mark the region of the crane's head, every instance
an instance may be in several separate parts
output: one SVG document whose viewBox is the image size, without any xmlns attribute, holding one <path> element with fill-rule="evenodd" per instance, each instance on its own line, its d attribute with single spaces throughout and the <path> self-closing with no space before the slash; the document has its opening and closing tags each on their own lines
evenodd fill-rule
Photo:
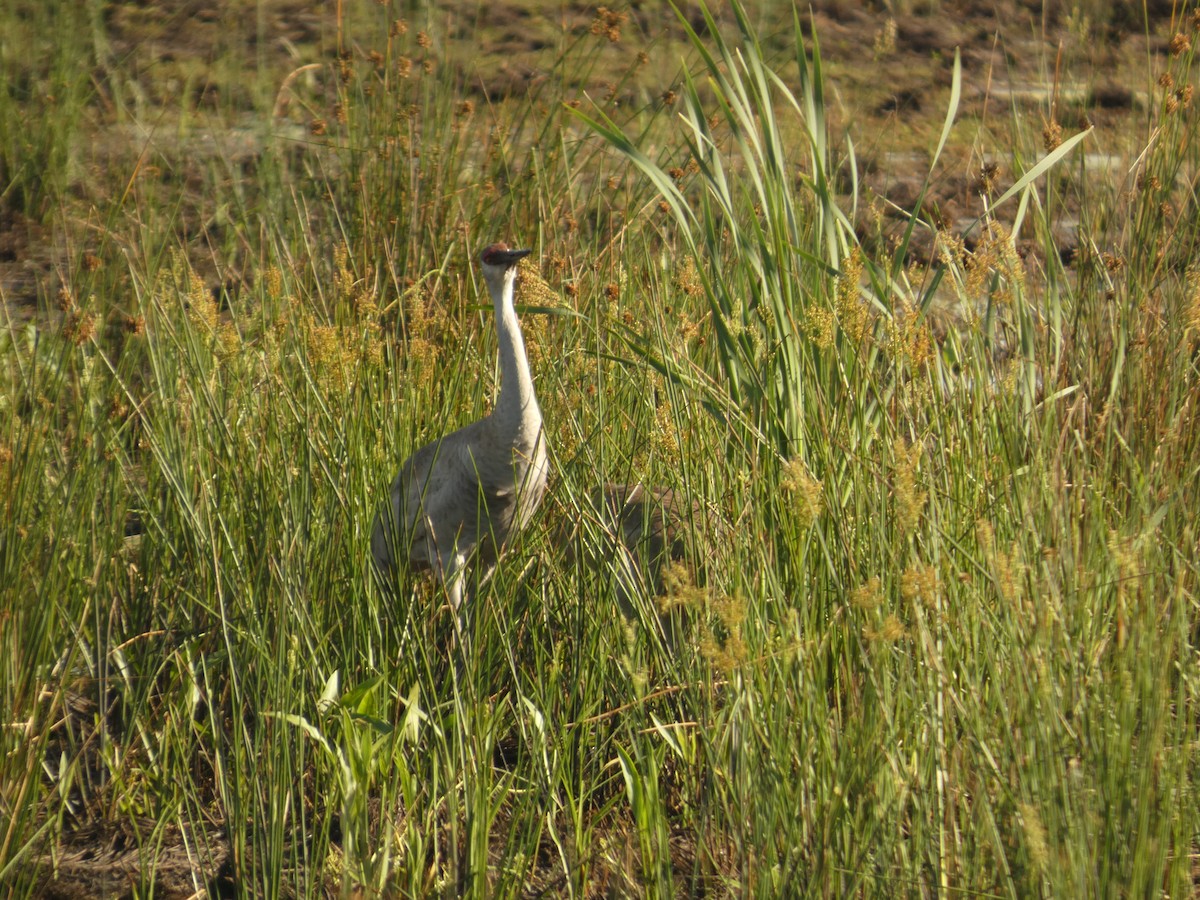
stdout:
<svg viewBox="0 0 1200 900">
<path fill-rule="evenodd" d="M 518 261 L 533 252 L 529 249 L 510 250 L 504 242 L 497 242 L 484 249 L 481 255 L 481 259 L 485 272 L 490 268 L 495 268 L 503 271 L 516 266 Z"/>
<path fill-rule="evenodd" d="M 530 249 L 510 250 L 504 242 L 497 242 L 484 249 L 481 255 L 482 271 L 492 297 L 497 301 L 506 294 L 511 298 L 512 288 L 519 260 L 532 253 Z"/>
</svg>

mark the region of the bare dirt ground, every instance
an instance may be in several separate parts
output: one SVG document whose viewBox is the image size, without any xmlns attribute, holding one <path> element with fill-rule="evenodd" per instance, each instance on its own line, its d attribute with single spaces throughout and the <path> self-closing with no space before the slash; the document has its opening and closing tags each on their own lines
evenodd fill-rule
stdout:
<svg viewBox="0 0 1200 900">
<path fill-rule="evenodd" d="M 955 48 L 961 49 L 965 88 L 959 116 L 973 131 L 957 140 L 921 205 L 934 217 L 949 224 L 970 220 L 981 211 L 980 182 L 990 161 L 976 154 L 974 135 L 1023 117 L 1034 135 L 1057 126 L 1067 135 L 1089 124 L 1096 128 L 1097 144 L 1114 152 L 1113 179 L 1127 177 L 1127 157 L 1144 137 L 1150 104 L 1147 71 L 1166 55 L 1172 3 L 1148 1 L 1149 24 L 1141 19 L 1142 4 L 1116 4 L 1108 22 L 1082 22 L 1068 1 L 976 0 L 898 4 L 914 11 L 891 18 L 885 3 L 822 0 L 812 5 L 812 27 L 821 43 L 837 133 L 850 133 L 857 147 L 860 177 L 869 194 L 882 199 L 883 239 L 901 228 L 901 211 L 914 209 L 945 114 Z M 276 74 L 276 86 L 301 65 L 336 62 L 334 3 L 267 0 L 262 21 L 242 14 L 244 4 L 169 0 L 150 4 L 117 0 L 105 8 L 109 58 L 136 75 L 121 90 L 138 93 L 150 119 L 183 103 L 198 111 L 262 108 L 239 69 L 265 65 Z M 116 67 L 98 67 L 95 98 L 78 136 L 79 175 L 62 210 L 42 223 L 0 203 L 0 299 L 18 322 L 50 304 L 73 255 L 88 252 L 97 223 L 150 145 L 179 163 L 161 178 L 177 181 L 184 205 L 205 208 L 196 167 L 206 151 L 252 159 L 261 150 L 251 133 L 171 138 L 169 126 L 150 135 L 117 121 L 107 77 Z M 156 853 L 155 897 L 225 896 L 232 890 L 229 844 L 220 827 L 200 836 L 85 818 L 77 820 L 42 860 L 44 897 L 133 896 L 145 852 Z M 438 15 L 443 65 L 457 66 L 465 93 L 518 104 L 531 84 L 549 77 L 563 33 L 585 35 L 597 20 L 597 7 L 587 3 L 546 4 L 492 0 L 481 23 L 476 3 L 452 3 Z M 619 68 L 645 45 L 669 61 L 646 68 L 645 83 L 628 87 L 630 103 L 671 90 L 679 56 L 662 50 L 682 46 L 680 29 L 663 4 L 643 0 L 625 9 L 624 35 L 606 50 Z M 787 59 L 791 36 L 790 5 L 769 2 L 754 16 L 772 51 Z M 1067 229 L 1055 237 L 1066 260 L 1075 252 L 1073 234 Z M 303 125 L 304 115 L 293 111 L 278 118 L 280 128 Z M 549 858 L 543 884 L 553 894 L 555 879 Z M 1002 166 L 988 176 L 1012 183 Z M 580 88 L 603 89 L 601 78 Z M 860 209 L 864 236 L 872 230 Z M 221 273 L 199 265 L 216 282 Z M 914 254 L 931 252 L 918 242 Z M 193 215 L 201 232 L 204 215 Z"/>
<path fill-rule="evenodd" d="M 901 230 L 902 210 L 913 210 L 944 117 L 955 48 L 961 50 L 965 89 L 958 119 L 986 137 L 992 122 L 998 134 L 1016 114 L 1035 135 L 1057 126 L 1065 136 L 1090 124 L 1116 179 L 1127 160 L 1112 148 L 1132 150 L 1147 131 L 1147 68 L 1166 55 L 1172 3 L 1148 2 L 1148 25 L 1137 10 L 1116 4 L 1108 22 L 1092 22 L 1065 1 L 987 0 L 896 4 L 822 0 L 811 6 L 811 22 L 825 57 L 834 135 L 847 134 L 855 141 L 863 197 L 887 200 L 873 210 L 859 209 L 860 231 L 869 239 L 883 209 L 885 236 Z M 17 322 L 53 298 L 72 257 L 96 242 L 99 215 L 149 156 L 159 155 L 173 164 L 162 177 L 180 185 L 183 219 L 198 231 L 204 225 L 201 166 L 216 155 L 251 170 L 263 147 L 249 70 L 271 87 L 305 64 L 332 64 L 338 53 L 333 5 L 280 0 L 262 4 L 262 21 L 243 15 L 239 4 L 170 0 L 160 3 L 115 2 L 106 9 L 108 67 L 98 67 L 93 101 L 77 136 L 77 174 L 61 214 L 41 223 L 0 201 L 0 298 Z M 597 22 L 597 6 L 577 1 L 548 14 L 538 2 L 511 0 L 489 4 L 485 20 L 474 3 L 451 4 L 434 18 L 446 35 L 433 51 L 454 70 L 467 95 L 518 102 L 531 86 L 550 76 L 564 36 L 585 35 Z M 641 2 L 624 9 L 619 38 L 605 51 L 614 65 L 597 67 L 578 86 L 597 94 L 608 87 L 595 71 L 619 71 L 641 47 L 651 48 L 654 61 L 626 91 L 631 105 L 676 87 L 683 35 L 677 23 L 659 3 Z M 980 211 L 980 181 L 988 161 L 973 153 L 967 127 L 961 127 L 922 202 L 922 213 L 949 227 L 973 221 Z M 753 4 L 756 23 L 781 61 L 793 53 L 788 3 Z M 137 95 L 148 125 L 133 126 L 113 109 L 118 63 L 121 96 Z M 212 125 L 182 135 L 172 121 L 182 106 Z M 301 129 L 306 116 L 285 113 L 270 124 L 278 131 Z M 1001 191 L 1013 180 L 1002 164 L 988 175 Z M 1074 253 L 1074 237 L 1068 228 L 1056 237 L 1066 258 Z M 215 286 L 223 276 L 202 258 L 194 261 Z M 929 255 L 932 241 L 925 237 L 912 248 L 918 257 Z M 366 54 L 370 48 L 347 39 L 348 52 Z M 243 110 L 247 123 L 229 122 L 229 111 Z M 886 6 L 914 9 L 892 18 Z M 691 23 L 703 30 L 703 18 L 692 10 Z"/>
</svg>

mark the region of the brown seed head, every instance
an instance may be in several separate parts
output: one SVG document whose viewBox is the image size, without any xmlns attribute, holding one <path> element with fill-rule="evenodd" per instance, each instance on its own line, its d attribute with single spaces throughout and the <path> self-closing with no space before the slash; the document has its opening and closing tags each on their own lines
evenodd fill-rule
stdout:
<svg viewBox="0 0 1200 900">
<path fill-rule="evenodd" d="M 990 162 L 983 165 L 980 176 L 980 184 L 982 192 L 990 194 L 996 189 L 996 181 L 1000 173 L 1000 166 L 994 162 Z"/>
<path fill-rule="evenodd" d="M 77 346 L 81 345 L 92 339 L 96 332 L 95 317 L 92 313 L 73 309 L 65 316 L 63 324 L 63 336 Z"/>
<path fill-rule="evenodd" d="M 851 591 L 851 604 L 861 609 L 873 609 L 882 602 L 882 585 L 881 580 L 878 576 L 874 576 Z"/>
<path fill-rule="evenodd" d="M 590 32 L 595 36 L 603 35 L 612 43 L 619 42 L 621 37 L 621 26 L 627 21 L 628 17 L 627 13 L 613 11 L 604 6 L 597 8 L 596 15 L 590 27 Z"/>
<path fill-rule="evenodd" d="M 1056 121 L 1052 120 L 1047 122 L 1043 129 L 1043 138 L 1044 148 L 1048 154 L 1062 144 L 1062 126 Z"/>
</svg>

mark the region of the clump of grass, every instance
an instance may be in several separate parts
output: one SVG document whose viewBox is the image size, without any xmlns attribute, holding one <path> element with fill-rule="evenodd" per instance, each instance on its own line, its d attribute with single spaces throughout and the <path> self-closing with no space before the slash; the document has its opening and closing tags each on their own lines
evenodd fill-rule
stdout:
<svg viewBox="0 0 1200 900">
<path fill-rule="evenodd" d="M 0 43 L 0 77 L 4 85 L 0 97 L 0 204 L 34 220 L 42 221 L 78 173 L 79 153 L 77 134 L 91 98 L 92 88 L 88 79 L 89 62 L 95 58 L 90 40 L 93 12 L 85 3 L 52 8 L 41 3 L 16 3 L 6 17 L 6 36 Z"/>
</svg>

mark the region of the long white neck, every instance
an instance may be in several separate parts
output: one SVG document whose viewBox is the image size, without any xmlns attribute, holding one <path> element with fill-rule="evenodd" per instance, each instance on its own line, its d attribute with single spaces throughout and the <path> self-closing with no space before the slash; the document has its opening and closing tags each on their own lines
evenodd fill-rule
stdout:
<svg viewBox="0 0 1200 900">
<path fill-rule="evenodd" d="M 522 334 L 514 306 L 515 269 L 509 269 L 498 284 L 489 279 L 488 286 L 494 303 L 501 375 L 501 386 L 496 405 L 491 415 L 498 428 L 514 442 L 531 446 L 538 438 L 542 424 L 542 417 L 536 399 Z"/>
</svg>

